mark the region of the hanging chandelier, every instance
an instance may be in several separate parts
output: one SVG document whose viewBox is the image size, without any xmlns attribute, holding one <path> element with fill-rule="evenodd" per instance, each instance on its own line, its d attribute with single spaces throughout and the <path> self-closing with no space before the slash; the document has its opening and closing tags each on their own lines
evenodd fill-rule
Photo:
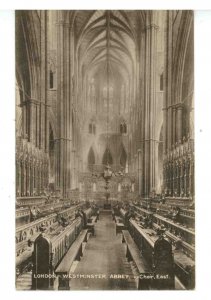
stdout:
<svg viewBox="0 0 211 300">
<path fill-rule="evenodd" d="M 103 176 L 105 180 L 110 180 L 112 176 L 113 173 L 109 164 L 107 164 L 104 170 L 104 175 Z"/>
</svg>

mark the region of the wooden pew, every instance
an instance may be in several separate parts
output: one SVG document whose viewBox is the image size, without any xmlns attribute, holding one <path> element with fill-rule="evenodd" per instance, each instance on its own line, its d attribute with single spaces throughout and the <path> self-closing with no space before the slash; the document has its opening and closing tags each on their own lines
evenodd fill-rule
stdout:
<svg viewBox="0 0 211 300">
<path fill-rule="evenodd" d="M 88 220 L 86 228 L 87 228 L 89 232 L 91 232 L 94 237 L 95 233 L 95 229 L 94 226 L 97 221 L 97 216 L 93 216 L 89 219 Z"/>
<path fill-rule="evenodd" d="M 95 221 L 96 223 L 99 219 L 100 214 L 100 210 L 98 208 L 96 215 L 96 221 Z"/>
<path fill-rule="evenodd" d="M 93 216 L 89 219 L 91 219 L 91 223 L 96 223 L 98 219 L 98 216 Z M 89 224 L 89 221 L 88 222 Z"/>
<path fill-rule="evenodd" d="M 124 224 L 119 222 L 120 223 L 116 223 L 116 236 L 117 234 L 123 232 L 121 231 L 126 229 L 126 228 Z"/>
<path fill-rule="evenodd" d="M 118 216 L 114 216 L 114 219 L 115 223 L 122 223 L 122 218 Z"/>
<path fill-rule="evenodd" d="M 142 236 L 142 241 L 140 241 L 142 245 L 142 252 L 140 252 L 138 246 L 128 231 L 122 230 L 123 238 L 123 242 L 125 242 L 127 246 L 126 249 L 126 256 L 129 260 L 133 260 L 137 267 L 139 273 L 145 273 L 139 276 L 138 289 L 153 289 L 157 290 L 174 289 L 175 285 L 174 280 L 174 262 L 171 243 L 170 243 L 162 236 L 155 240 L 148 236 L 145 230 L 141 230 Z M 147 255 L 144 249 L 147 245 Z"/>
<path fill-rule="evenodd" d="M 61 290 L 69 290 L 70 288 L 69 283 L 70 279 L 68 277 L 69 272 L 72 265 L 75 260 L 79 260 L 79 262 L 82 255 L 83 257 L 82 248 L 82 243 L 87 241 L 88 228 L 84 230 L 82 230 L 74 243 L 67 252 L 62 260 L 55 270 L 55 274 L 59 276 L 59 284 L 58 289 Z"/>
<path fill-rule="evenodd" d="M 130 261 L 134 261 L 139 273 L 146 273 L 150 272 L 150 270 L 144 259 L 140 256 L 140 252 L 136 244 L 130 234 L 127 230 L 122 230 L 122 243 L 125 243 L 126 245 L 126 256 L 129 262 Z M 138 283 L 138 289 L 141 290 L 148 290 L 149 288 L 149 280 L 147 279 L 141 279 L 139 276 Z"/>
</svg>

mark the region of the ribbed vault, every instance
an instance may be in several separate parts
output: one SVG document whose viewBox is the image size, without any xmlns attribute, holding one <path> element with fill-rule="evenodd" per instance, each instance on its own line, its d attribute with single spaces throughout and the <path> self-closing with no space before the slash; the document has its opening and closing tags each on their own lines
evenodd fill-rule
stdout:
<svg viewBox="0 0 211 300">
<path fill-rule="evenodd" d="M 101 72 L 102 70 L 101 66 L 106 64 L 109 59 L 109 66 L 111 73 L 115 73 L 113 69 L 117 69 L 119 74 L 123 74 L 127 78 L 133 75 L 134 71 L 136 55 L 136 36 L 134 30 L 131 26 L 125 13 L 121 11 L 97 11 L 89 15 L 90 18 L 86 19 L 79 32 L 76 49 L 79 57 L 79 69 L 84 69 L 86 74 L 92 72 L 95 74 L 99 67 Z M 80 21 L 80 16 L 77 16 L 75 21 L 78 25 L 78 17 Z M 109 51 L 109 57 L 108 54 L 108 49 Z M 106 68 L 104 68 L 105 72 Z"/>
</svg>

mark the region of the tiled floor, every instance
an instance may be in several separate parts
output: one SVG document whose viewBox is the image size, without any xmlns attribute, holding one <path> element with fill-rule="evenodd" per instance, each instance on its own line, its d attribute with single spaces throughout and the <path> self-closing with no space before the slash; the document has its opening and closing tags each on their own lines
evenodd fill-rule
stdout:
<svg viewBox="0 0 211 300">
<path fill-rule="evenodd" d="M 136 285 L 131 265 L 126 261 L 124 245 L 121 242 L 121 236 L 119 233 L 116 237 L 115 224 L 112 218 L 110 211 L 102 211 L 100 215 L 100 220 L 95 225 L 95 236 L 89 238 L 88 242 L 85 249 L 84 255 L 74 271 L 74 274 L 81 277 L 87 277 L 85 275 L 100 276 L 104 278 L 89 278 L 71 279 L 70 283 L 71 289 L 76 290 L 132 290 L 136 289 Z M 129 279 L 123 278 L 112 278 L 116 275 L 129 275 Z"/>
</svg>

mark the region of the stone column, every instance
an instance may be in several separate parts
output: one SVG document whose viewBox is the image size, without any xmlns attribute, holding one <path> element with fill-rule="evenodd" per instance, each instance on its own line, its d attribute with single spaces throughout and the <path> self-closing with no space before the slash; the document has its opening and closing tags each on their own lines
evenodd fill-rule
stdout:
<svg viewBox="0 0 211 300">
<path fill-rule="evenodd" d="M 169 176 L 169 163 L 167 160 L 166 167 L 166 184 L 167 190 L 167 194 L 168 196 L 170 192 L 169 181 L 170 177 Z"/>
<path fill-rule="evenodd" d="M 182 109 L 183 111 L 182 105 L 178 105 L 180 106 L 177 106 L 177 130 L 176 128 L 177 136 L 177 142 L 183 141 L 182 140 Z"/>
<path fill-rule="evenodd" d="M 58 29 L 58 44 L 57 53 L 58 75 L 58 86 L 57 90 L 58 104 L 58 122 L 60 126 L 60 130 L 58 139 L 57 144 L 57 161 L 56 163 L 58 175 L 57 176 L 57 185 L 60 189 L 64 197 L 67 197 L 67 192 L 70 187 L 70 169 L 71 165 L 70 162 L 71 136 L 71 111 L 72 107 L 70 99 L 71 84 L 70 71 L 70 57 L 71 53 L 70 48 L 70 28 L 68 24 L 63 21 L 59 21 L 57 31 Z"/>
<path fill-rule="evenodd" d="M 184 195 L 182 196 L 186 197 L 187 193 L 187 186 L 186 182 L 187 184 L 186 179 L 187 172 L 186 167 L 186 162 L 185 160 L 183 167 L 183 175 L 184 189 Z"/>
<path fill-rule="evenodd" d="M 20 192 L 20 164 L 18 160 L 17 159 L 16 157 L 16 196 L 19 196 Z"/>
<path fill-rule="evenodd" d="M 36 102 L 31 99 L 29 100 L 30 114 L 30 133 L 29 138 L 30 136 L 30 142 L 34 145 L 36 145 L 36 126 L 37 122 L 36 117 Z"/>
<path fill-rule="evenodd" d="M 30 171 L 31 175 L 31 179 L 30 190 L 30 195 L 33 196 L 33 189 L 34 185 L 33 187 L 34 183 L 34 176 L 33 163 L 31 163 Z"/>
<path fill-rule="evenodd" d="M 40 167 L 38 164 L 37 173 L 37 195 L 40 195 Z"/>
<path fill-rule="evenodd" d="M 172 161 L 171 164 L 171 195 L 174 196 L 174 192 L 175 184 L 174 186 L 175 180 L 175 174 L 174 161 Z"/>
<path fill-rule="evenodd" d="M 183 197 L 184 195 L 184 164 L 183 166 L 184 162 L 182 160 L 181 164 L 181 168 L 180 179 L 180 196 Z"/>
<path fill-rule="evenodd" d="M 37 105 L 36 110 L 36 121 L 37 119 L 36 126 L 36 134 L 35 141 L 36 139 L 35 144 L 38 148 L 40 145 L 40 105 Z"/>
<path fill-rule="evenodd" d="M 46 162 L 45 169 L 45 188 L 49 187 L 48 186 L 49 171 L 49 166 L 48 162 Z"/>
<path fill-rule="evenodd" d="M 189 128 L 190 140 L 194 140 L 194 99 L 192 96 L 191 108 L 190 108 L 189 123 Z"/>
<path fill-rule="evenodd" d="M 33 172 L 34 176 L 33 174 L 34 179 L 33 188 L 33 195 L 35 195 L 37 191 L 37 174 L 36 167 L 36 163 L 34 163 Z"/>
<path fill-rule="evenodd" d="M 23 192 L 23 163 L 24 162 L 20 161 L 20 196 L 22 196 Z"/>
<path fill-rule="evenodd" d="M 76 188 L 76 151 L 74 148 L 72 151 L 72 165 L 71 163 L 72 167 L 72 177 L 71 188 L 74 189 Z"/>
<path fill-rule="evenodd" d="M 30 163 L 28 159 L 26 166 L 26 195 L 29 196 L 30 194 Z"/>
<path fill-rule="evenodd" d="M 56 139 L 55 142 L 54 146 L 55 150 L 54 149 L 55 153 L 55 188 L 57 191 L 60 187 L 60 144 L 58 139 Z"/>
<path fill-rule="evenodd" d="M 138 149 L 138 186 L 139 196 L 143 195 L 142 194 L 142 164 L 141 166 L 142 160 L 142 154 L 141 149 Z"/>
<path fill-rule="evenodd" d="M 172 118 L 172 107 L 169 107 L 168 110 L 168 120 L 167 133 L 168 149 L 168 151 L 171 151 L 172 147 L 172 123 L 173 125 Z"/>
<path fill-rule="evenodd" d="M 178 189 L 178 196 L 180 196 L 181 192 L 180 179 L 181 173 L 181 169 L 180 162 L 178 162 L 178 180 L 177 178 L 178 182 L 178 185 L 177 183 Z"/>
<path fill-rule="evenodd" d="M 146 39 L 145 68 L 145 103 L 144 108 L 145 112 L 145 117 L 144 148 L 144 196 L 148 197 L 151 191 L 155 189 L 156 185 L 155 166 L 155 155 L 156 147 L 155 130 L 155 126 L 156 114 L 156 62 L 157 46 L 156 48 L 157 31 L 158 27 L 154 24 L 150 24 L 146 29 Z"/>
<path fill-rule="evenodd" d="M 23 170 L 21 171 L 23 171 L 22 175 L 23 185 L 22 195 L 25 196 L 26 194 L 26 171 L 25 162 L 23 159 L 23 163 L 22 167 L 23 165 Z"/>
<path fill-rule="evenodd" d="M 193 158 L 191 158 L 190 165 L 190 183 L 191 195 L 193 198 L 194 194 L 194 162 Z"/>
<path fill-rule="evenodd" d="M 186 194 L 188 198 L 190 194 L 189 195 L 190 189 L 190 180 L 189 182 L 190 176 L 190 163 L 189 159 L 187 159 L 186 166 L 186 184 L 187 188 L 186 189 Z"/>
<path fill-rule="evenodd" d="M 40 187 L 39 194 L 43 193 L 42 192 L 42 165 L 40 165 L 39 178 L 39 185 Z"/>
<path fill-rule="evenodd" d="M 18 160 L 18 183 L 19 197 L 21 196 L 21 162 L 22 161 Z"/>
<path fill-rule="evenodd" d="M 167 119 L 166 130 L 167 147 L 168 151 L 170 151 L 172 147 L 172 74 L 173 54 L 173 44 L 172 31 L 173 15 L 172 17 L 173 12 L 168 10 L 167 15 L 166 38 L 166 52 L 165 71 L 166 75 L 165 86 L 166 91 L 165 92 L 166 105 L 167 109 L 166 116 Z"/>
<path fill-rule="evenodd" d="M 39 143 L 40 147 L 44 152 L 46 149 L 46 137 L 48 137 L 48 132 L 46 129 L 47 124 L 46 115 L 47 105 L 46 107 L 47 101 L 46 89 L 47 85 L 47 73 L 46 75 L 47 69 L 46 59 L 47 53 L 47 40 L 46 36 L 47 36 L 46 32 L 47 34 L 46 26 L 47 28 L 46 16 L 46 12 L 45 10 L 41 10 L 40 16 L 41 28 L 41 41 L 40 45 L 41 51 L 41 61 L 40 70 L 41 68 L 40 77 L 41 86 L 40 97 L 40 145 Z"/>
<path fill-rule="evenodd" d="M 44 179 L 43 172 L 44 174 L 44 170 L 43 161 L 40 169 L 40 192 L 43 193 Z"/>
<path fill-rule="evenodd" d="M 172 109 L 172 145 L 175 146 L 176 140 L 176 109 L 174 106 Z"/>
<path fill-rule="evenodd" d="M 165 155 L 167 152 L 168 146 L 167 148 L 168 142 L 167 135 L 167 131 L 168 115 L 167 109 L 165 106 L 163 109 L 163 151 Z M 165 102 L 165 99 L 164 100 Z"/>
<path fill-rule="evenodd" d="M 58 26 L 57 29 L 58 45 L 57 50 L 57 61 L 58 69 L 57 71 L 58 77 L 57 84 L 58 82 L 57 89 L 57 99 L 58 97 L 57 104 L 58 104 L 57 109 L 58 114 L 59 134 L 57 142 L 58 152 L 57 156 L 58 160 L 58 170 L 57 170 L 59 174 L 58 179 L 58 185 L 63 194 L 64 180 L 64 124 L 65 126 L 64 112 L 65 108 L 64 107 L 64 57 L 64 22 L 63 22 L 59 20 Z"/>
<path fill-rule="evenodd" d="M 23 135 L 25 137 L 27 132 L 26 125 L 26 112 L 27 114 L 26 109 L 26 101 L 25 99 L 21 105 L 22 109 L 22 121 Z"/>
</svg>

